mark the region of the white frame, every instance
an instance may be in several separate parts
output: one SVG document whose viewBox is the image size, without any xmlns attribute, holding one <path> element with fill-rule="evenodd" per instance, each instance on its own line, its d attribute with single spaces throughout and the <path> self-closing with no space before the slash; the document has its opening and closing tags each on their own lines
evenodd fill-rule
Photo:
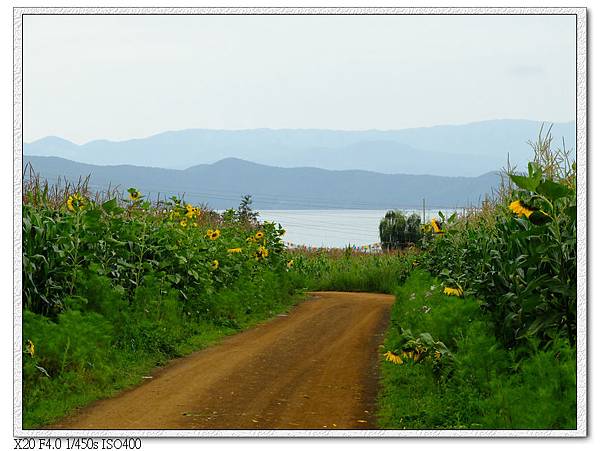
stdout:
<svg viewBox="0 0 600 451">
<path fill-rule="evenodd" d="M 586 8 L 165 8 L 14 8 L 14 133 L 13 137 L 14 159 L 14 310 L 14 421 L 13 434 L 18 437 L 583 437 L 587 436 L 587 181 L 587 23 Z M 331 15 L 342 14 L 365 15 L 378 14 L 401 15 L 429 14 L 442 15 L 483 15 L 492 14 L 515 15 L 520 14 L 535 15 L 575 15 L 577 39 L 576 47 L 577 93 L 576 125 L 577 147 L 577 198 L 579 204 L 577 222 L 577 428 L 573 430 L 229 430 L 22 430 L 22 389 L 21 382 L 22 354 L 22 177 L 22 125 L 22 16 L 38 14 L 74 14 L 83 15 L 106 14 L 124 14 L 135 15 L 140 13 L 157 15 L 184 14 L 222 15 L 229 14 L 315 15 L 324 14 Z"/>
</svg>

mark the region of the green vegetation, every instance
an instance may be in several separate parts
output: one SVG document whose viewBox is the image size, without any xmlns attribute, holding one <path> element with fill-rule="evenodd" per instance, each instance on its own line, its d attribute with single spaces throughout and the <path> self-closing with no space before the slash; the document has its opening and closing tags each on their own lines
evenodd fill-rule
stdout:
<svg viewBox="0 0 600 451">
<path fill-rule="evenodd" d="M 78 407 L 140 381 L 154 366 L 207 345 L 225 335 L 239 331 L 290 307 L 304 290 L 325 290 L 394 293 L 397 297 L 382 353 L 382 385 L 379 418 L 381 427 L 420 429 L 467 428 L 471 429 L 576 428 L 576 168 L 565 151 L 552 151 L 549 133 L 534 144 L 535 158 L 524 175 L 507 169 L 503 183 L 494 199 L 463 215 L 443 216 L 422 227 L 418 217 L 388 211 L 380 226 L 384 253 L 364 254 L 350 250 L 307 252 L 284 249 L 281 226 L 258 222 L 249 196 L 244 197 L 238 209 L 218 213 L 174 199 L 152 205 L 134 188 L 124 200 L 111 193 L 93 198 L 83 184 L 52 189 L 34 178 L 25 186 L 23 204 L 23 358 L 24 428 L 46 425 Z"/>
<path fill-rule="evenodd" d="M 535 340 L 518 349 L 507 349 L 495 338 L 492 323 L 473 297 L 448 297 L 442 293 L 440 281 L 431 277 L 426 271 L 416 270 L 396 293 L 398 300 L 393 307 L 390 326 L 385 342 L 385 348 L 402 358 L 402 365 L 386 361 L 382 362 L 382 386 L 380 394 L 379 425 L 384 428 L 403 429 L 497 429 L 576 428 L 575 351 L 565 339 L 555 341 L 551 347 L 540 350 Z M 431 337 L 432 343 L 414 341 L 421 334 Z"/>
<path fill-rule="evenodd" d="M 576 217 L 575 164 L 570 163 L 567 152 L 551 150 L 551 138 L 549 134 L 534 143 L 535 157 L 526 174 L 515 174 L 509 170 L 495 200 L 464 216 L 446 218 L 440 214 L 440 221 L 432 221 L 431 232 L 425 235 L 418 265 L 430 272 L 416 271 L 398 292 L 386 341 L 383 368 L 383 391 L 380 397 L 380 425 L 387 428 L 412 428 L 567 429 L 576 427 Z"/>
<path fill-rule="evenodd" d="M 298 284 L 309 290 L 393 293 L 398 286 L 402 284 L 410 272 L 417 254 L 410 250 L 400 254 L 389 253 L 379 254 L 366 254 L 355 252 L 348 248 L 343 251 L 323 251 L 314 253 L 296 252 L 292 254 L 294 268 L 297 270 Z"/>
<path fill-rule="evenodd" d="M 249 199 L 244 199 L 238 213 L 225 218 L 211 211 L 187 204 L 176 198 L 153 206 L 135 189 L 130 189 L 128 200 L 109 195 L 103 201 L 91 198 L 83 184 L 54 191 L 34 178 L 26 187 L 23 205 L 23 428 L 35 428 L 57 419 L 73 409 L 139 381 L 154 366 L 208 344 L 223 336 L 245 328 L 288 308 L 299 298 L 280 237 L 284 230 L 270 223 L 258 224 L 249 210 Z"/>
</svg>

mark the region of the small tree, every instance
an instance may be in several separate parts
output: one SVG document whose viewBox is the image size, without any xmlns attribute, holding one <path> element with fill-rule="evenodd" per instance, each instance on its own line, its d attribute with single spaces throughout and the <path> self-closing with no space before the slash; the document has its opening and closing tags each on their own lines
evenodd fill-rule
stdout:
<svg viewBox="0 0 600 451">
<path fill-rule="evenodd" d="M 252 196 L 247 194 L 242 196 L 240 204 L 236 213 L 236 218 L 239 222 L 250 225 L 255 225 L 258 221 L 259 212 L 253 211 L 251 206 L 252 202 Z"/>
<path fill-rule="evenodd" d="M 380 221 L 379 232 L 382 248 L 388 250 L 406 247 L 407 244 L 417 242 L 420 236 L 420 219 L 418 215 L 413 214 L 407 218 L 402 211 L 396 210 L 390 210 L 385 214 L 384 218 Z"/>
</svg>

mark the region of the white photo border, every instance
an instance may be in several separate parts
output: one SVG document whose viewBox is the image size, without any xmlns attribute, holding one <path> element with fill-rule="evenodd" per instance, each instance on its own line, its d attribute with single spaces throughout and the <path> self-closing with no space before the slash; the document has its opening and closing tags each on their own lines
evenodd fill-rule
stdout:
<svg viewBox="0 0 600 451">
<path fill-rule="evenodd" d="M 14 187 L 14 249 L 13 285 L 14 307 L 13 335 L 14 339 L 13 382 L 13 432 L 16 437 L 245 437 L 587 437 L 587 409 L 588 395 L 587 386 L 587 343 L 588 339 L 587 320 L 587 90 L 587 8 L 503 8 L 499 7 L 483 8 L 478 7 L 462 8 L 378 8 L 356 7 L 314 8 L 179 8 L 157 7 L 98 8 L 82 7 L 55 8 L 51 7 L 29 8 L 13 8 L 14 53 L 13 58 L 14 79 L 13 83 L 14 107 L 13 113 Z M 576 96 L 577 201 L 578 205 L 577 226 L 577 429 L 570 430 L 210 430 L 23 430 L 22 425 L 22 232 L 23 122 L 22 49 L 23 15 L 43 15 L 51 15 L 237 15 L 573 15 L 576 19 Z"/>
</svg>

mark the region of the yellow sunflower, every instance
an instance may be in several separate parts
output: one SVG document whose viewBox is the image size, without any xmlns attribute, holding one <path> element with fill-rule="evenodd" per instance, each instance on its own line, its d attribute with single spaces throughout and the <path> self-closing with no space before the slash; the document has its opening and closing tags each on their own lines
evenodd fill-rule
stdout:
<svg viewBox="0 0 600 451">
<path fill-rule="evenodd" d="M 242 251 L 242 249 L 238 247 L 239 248 L 231 248 L 226 251 L 229 253 L 241 253 Z"/>
<path fill-rule="evenodd" d="M 209 236 L 210 240 L 214 240 L 213 241 L 219 238 L 221 233 L 219 229 L 214 229 L 216 230 L 210 231 L 212 232 Z"/>
<path fill-rule="evenodd" d="M 431 222 L 431 226 L 433 230 L 434 233 L 439 234 L 443 233 L 442 228 L 441 230 L 441 225 L 436 219 L 432 219 Z"/>
<path fill-rule="evenodd" d="M 287 262 L 287 266 L 288 270 L 290 267 L 291 269 L 294 263 L 294 260 L 293 259 Z"/>
<path fill-rule="evenodd" d="M 134 202 L 139 200 L 141 196 L 141 194 L 138 190 L 134 188 L 131 188 L 128 190 L 129 194 L 129 199 Z"/>
<path fill-rule="evenodd" d="M 389 351 L 384 354 L 386 360 L 398 365 L 403 364 L 403 362 L 402 358 L 398 355 L 390 351 Z"/>
<path fill-rule="evenodd" d="M 528 218 L 529 218 L 534 211 L 526 206 L 519 200 L 515 200 L 509 204 L 509 209 L 519 217 L 524 216 Z"/>
<path fill-rule="evenodd" d="M 451 296 L 461 297 L 463 295 L 463 291 L 461 288 L 457 288 L 445 287 L 444 290 L 444 294 Z"/>
<path fill-rule="evenodd" d="M 85 200 L 79 193 L 73 193 L 75 194 L 69 196 L 67 200 L 67 208 L 71 211 L 75 211 L 76 209 L 80 209 L 84 208 Z"/>
<path fill-rule="evenodd" d="M 262 239 L 264 236 L 264 232 L 260 231 L 258 231 L 257 233 L 256 231 L 255 238 L 258 240 Z"/>
<path fill-rule="evenodd" d="M 26 352 L 28 353 L 33 357 L 35 353 L 35 348 L 34 344 L 31 340 L 27 340 L 26 348 Z"/>
<path fill-rule="evenodd" d="M 219 261 L 215 259 L 211 263 L 211 269 L 214 270 L 218 269 L 219 267 Z"/>
<path fill-rule="evenodd" d="M 256 260 L 265 258 L 269 255 L 269 251 L 263 246 L 259 246 L 258 250 L 256 252 Z"/>
<path fill-rule="evenodd" d="M 195 214 L 195 209 L 192 205 L 188 204 L 186 206 L 186 211 L 185 216 L 189 219 L 191 219 L 195 217 L 196 213 Z"/>
<path fill-rule="evenodd" d="M 188 223 L 187 225 L 187 219 L 184 218 L 184 219 L 180 221 L 180 226 L 184 228 L 187 227 Z"/>
</svg>

